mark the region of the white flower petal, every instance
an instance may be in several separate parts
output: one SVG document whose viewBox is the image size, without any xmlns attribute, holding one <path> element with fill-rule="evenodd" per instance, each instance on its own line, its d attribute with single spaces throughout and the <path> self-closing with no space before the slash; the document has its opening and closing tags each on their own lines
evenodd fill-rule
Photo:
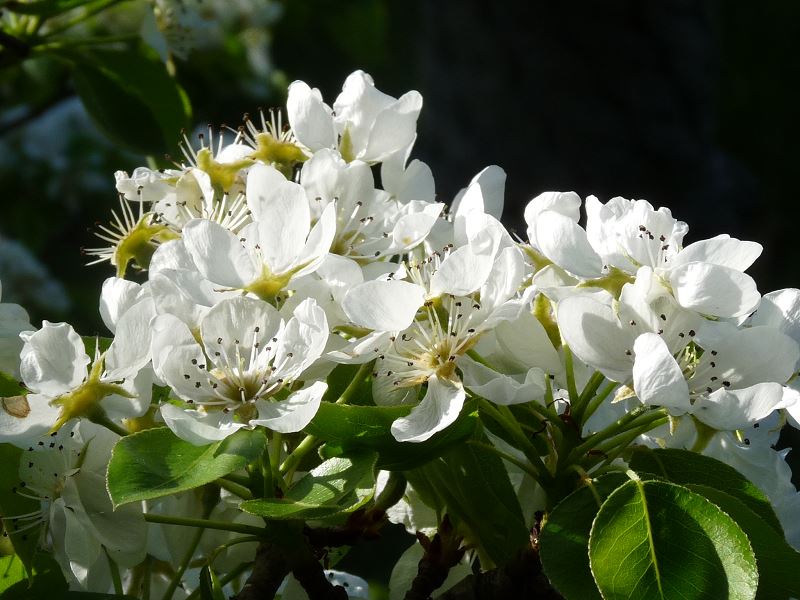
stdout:
<svg viewBox="0 0 800 600">
<path fill-rule="evenodd" d="M 800 344 L 800 290 L 790 288 L 771 292 L 763 296 L 757 310 L 752 316 L 750 322 L 754 326 L 768 326 L 776 329 L 788 335 Z"/>
<path fill-rule="evenodd" d="M 330 248 L 336 233 L 336 216 L 335 205 L 331 202 L 323 211 L 319 219 L 310 232 L 305 246 L 295 262 L 300 267 L 294 273 L 294 278 L 314 272 L 325 258 Z"/>
<path fill-rule="evenodd" d="M 635 360 L 632 371 L 634 389 L 640 401 L 645 404 L 662 406 L 685 411 L 690 408 L 688 385 L 679 366 L 671 354 L 664 340 L 658 335 L 654 333 L 644 333 L 636 338 L 634 345 Z"/>
<path fill-rule="evenodd" d="M 403 281 L 367 281 L 353 288 L 345 297 L 342 307 L 348 318 L 356 325 L 378 331 L 400 331 L 411 325 L 418 309 L 424 303 L 425 291 L 421 286 Z"/>
<path fill-rule="evenodd" d="M 490 275 L 494 262 L 494 255 L 489 253 L 477 253 L 468 245 L 457 249 L 444 259 L 439 268 L 432 276 L 430 282 L 430 294 L 434 297 L 444 294 L 450 294 L 460 296 L 468 295 L 481 287 Z"/>
<path fill-rule="evenodd" d="M 233 422 L 232 414 L 219 411 L 206 413 L 202 413 L 192 410 L 185 410 L 171 404 L 162 404 L 161 409 L 161 414 L 167 427 L 180 438 L 196 446 L 204 446 L 226 438 L 242 428 L 246 427 L 246 424 Z"/>
<path fill-rule="evenodd" d="M 316 382 L 309 387 L 299 390 L 290 395 L 287 399 L 279 402 L 269 402 L 262 400 L 255 401 L 258 412 L 258 418 L 250 421 L 250 425 L 258 425 L 280 433 L 293 433 L 301 430 L 311 421 L 318 411 L 322 397 L 327 389 L 327 384 L 323 382 Z"/>
<path fill-rule="evenodd" d="M 395 224 L 392 233 L 392 245 L 390 249 L 391 253 L 401 252 L 413 248 L 425 239 L 437 221 L 441 212 L 444 207 L 441 203 L 426 205 L 422 210 L 401 216 Z"/>
<path fill-rule="evenodd" d="M 428 439 L 454 422 L 459 415 L 466 396 L 463 386 L 458 382 L 454 382 L 434 375 L 429 378 L 427 392 L 420 404 L 413 408 L 409 415 L 395 420 L 391 427 L 391 432 L 395 439 L 402 442 L 421 442 Z"/>
<path fill-rule="evenodd" d="M 260 274 L 250 254 L 240 242 L 235 235 L 216 223 L 205 219 L 193 219 L 182 229 L 183 241 L 197 268 L 205 278 L 217 284 L 236 289 L 243 288 Z"/>
<path fill-rule="evenodd" d="M 106 378 L 111 379 L 122 379 L 132 376 L 148 363 L 150 358 L 152 330 L 150 324 L 155 315 L 155 308 L 153 302 L 148 299 L 144 299 L 125 312 L 117 321 L 116 334 L 105 356 Z"/>
<path fill-rule="evenodd" d="M 325 348 L 329 333 L 328 324 L 325 312 L 313 298 L 306 298 L 295 309 L 292 317 L 287 323 L 280 337 L 275 357 L 275 365 L 280 365 L 279 371 L 272 373 L 275 377 L 279 376 L 290 380 L 295 379 L 316 360 L 320 357 Z"/>
<path fill-rule="evenodd" d="M 225 300 L 213 307 L 203 319 L 200 330 L 204 347 L 209 355 L 218 352 L 231 365 L 240 365 L 245 368 L 252 363 L 251 352 L 259 352 L 255 349 L 266 347 L 270 339 L 277 334 L 281 327 L 282 321 L 280 313 L 266 302 L 252 298 L 242 296 Z"/>
<path fill-rule="evenodd" d="M 557 319 L 562 337 L 573 353 L 585 363 L 601 371 L 605 376 L 614 381 L 623 382 L 629 379 L 632 367 L 633 335 L 627 330 L 620 328 L 618 320 L 610 305 L 599 301 L 592 296 L 581 295 L 564 298 L 557 304 Z"/>
<path fill-rule="evenodd" d="M 311 215 L 305 191 L 299 184 L 285 180 L 275 186 L 273 174 L 274 168 L 264 165 L 254 165 L 248 173 L 247 186 L 247 202 L 254 214 L 263 215 L 256 221 L 259 234 L 260 251 L 264 261 L 273 273 L 282 273 L 288 270 L 296 261 L 304 247 L 311 227 Z"/>
<path fill-rule="evenodd" d="M 29 394 L 23 398 L 4 398 L 0 407 L 0 443 L 9 443 L 22 448 L 29 447 L 35 439 L 46 434 L 57 421 L 60 411 L 58 407 L 49 404 L 50 397 L 35 394 Z M 27 402 L 28 414 L 22 417 Z M 9 413 L 6 408 L 6 404 L 14 413 Z"/>
<path fill-rule="evenodd" d="M 114 333 L 116 329 L 116 324 L 121 315 L 123 314 L 137 301 L 142 289 L 141 285 L 137 283 L 116 277 L 109 277 L 103 283 L 101 293 L 99 310 L 104 323 L 109 330 Z"/>
<path fill-rule="evenodd" d="M 760 255 L 763 249 L 759 243 L 748 241 L 741 241 L 726 234 L 722 234 L 713 238 L 696 242 L 682 249 L 669 263 L 672 267 L 693 262 L 704 262 L 724 266 L 739 271 L 744 271 L 750 267 Z"/>
<path fill-rule="evenodd" d="M 668 277 L 676 299 L 680 305 L 704 314 L 722 317 L 736 317 L 745 315 L 751 312 L 758 306 L 760 295 L 752 278 L 742 272 L 724 266 L 707 263 L 694 262 L 681 265 L 669 271 Z"/>
<path fill-rule="evenodd" d="M 543 326 L 536 317 L 528 311 L 523 311 L 516 320 L 500 322 L 495 329 L 495 333 L 498 344 L 511 361 L 521 367 L 536 366 L 551 374 L 557 374 L 564 370 L 558 353 L 552 344 Z"/>
<path fill-rule="evenodd" d="M 466 355 L 458 360 L 458 366 L 462 370 L 464 386 L 470 389 L 473 393 L 500 405 L 510 405 L 540 400 L 545 392 L 545 374 L 541 369 L 534 367 L 526 373 L 524 381 L 520 382 L 509 376 L 493 370 L 473 360 Z"/>
<path fill-rule="evenodd" d="M 781 385 L 773 382 L 757 384 L 743 389 L 727 390 L 723 388 L 717 390 L 698 403 L 693 412 L 694 416 L 706 424 L 716 429 L 732 431 L 746 427 L 766 417 L 772 412 L 785 406 L 783 391 Z"/>
<path fill-rule="evenodd" d="M 535 222 L 536 238 L 539 248 L 546 257 L 569 272 L 580 277 L 594 277 L 599 276 L 603 265 L 602 260 L 595 252 L 589 242 L 585 231 L 574 221 L 569 217 L 553 211 L 541 212 Z"/>
<path fill-rule="evenodd" d="M 323 101 L 319 90 L 310 88 L 307 84 L 301 81 L 296 81 L 289 85 L 287 103 L 287 115 L 290 124 L 298 141 L 312 151 L 335 147 L 336 137 L 331 109 Z"/>
<path fill-rule="evenodd" d="M 490 165 L 474 176 L 469 185 L 454 205 L 452 211 L 457 221 L 461 217 L 474 213 L 486 213 L 498 219 L 501 217 L 504 205 L 504 194 L 506 178 L 506 173 L 500 166 Z"/>
<path fill-rule="evenodd" d="M 20 334 L 25 343 L 21 352 L 20 372 L 26 387 L 32 391 L 53 397 L 63 394 L 77 387 L 87 375 L 87 366 L 90 361 L 81 338 L 68 323 L 51 323 L 44 320 L 42 329 L 31 334 Z"/>
<path fill-rule="evenodd" d="M 416 124 L 422 105 L 422 97 L 417 91 L 409 91 L 378 114 L 370 130 L 366 145 L 363 151 L 358 154 L 358 158 L 367 162 L 378 162 L 408 146 L 416 138 Z"/>
</svg>

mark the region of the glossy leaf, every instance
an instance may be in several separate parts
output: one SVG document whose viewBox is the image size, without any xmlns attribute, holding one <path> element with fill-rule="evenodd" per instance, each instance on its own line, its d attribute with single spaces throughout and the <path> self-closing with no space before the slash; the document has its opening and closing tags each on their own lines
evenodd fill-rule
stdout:
<svg viewBox="0 0 800 600">
<path fill-rule="evenodd" d="M 201 600 L 225 600 L 225 596 L 219 581 L 214 572 L 206 565 L 201 569 L 199 587 Z"/>
<path fill-rule="evenodd" d="M 161 154 L 166 151 L 175 151 L 181 129 L 188 127 L 191 113 L 186 94 L 173 78 L 169 76 L 164 65 L 153 51 L 142 47 L 135 50 L 94 50 L 91 55 L 78 55 L 73 77 L 76 90 L 89 113 L 103 132 L 115 142 L 138 152 L 148 154 Z"/>
<path fill-rule="evenodd" d="M 31 567 L 27 570 L 31 575 L 26 579 L 21 580 L 5 589 L 0 596 L 0 600 L 31 600 L 40 598 L 50 600 L 74 600 L 67 590 L 68 586 L 59 566 L 51 554 L 39 552 L 34 556 Z"/>
<path fill-rule="evenodd" d="M 497 564 L 504 564 L 517 554 L 519 550 L 529 543 L 529 535 L 519 503 L 503 462 L 497 455 L 481 445 L 464 443 L 451 448 L 441 456 L 406 474 L 409 481 L 415 489 L 424 490 L 427 502 L 443 506 L 449 516 L 457 523 L 464 523 L 468 531 L 461 531 L 469 536 L 469 541 L 479 546 L 489 560 Z M 488 440 L 481 436 L 477 441 L 488 445 Z"/>
<path fill-rule="evenodd" d="M 284 498 L 263 498 L 244 502 L 239 506 L 247 512 L 271 519 L 318 519 L 344 512 L 351 512 L 364 504 L 371 498 L 375 483 L 375 467 L 377 456 L 374 452 L 362 452 L 347 458 L 333 458 L 324 462 L 309 473 L 288 490 Z"/>
<path fill-rule="evenodd" d="M 408 470 L 421 465 L 439 455 L 447 449 L 462 442 L 474 434 L 477 424 L 477 418 L 468 405 L 454 424 L 422 443 L 400 443 L 392 436 L 390 428 L 393 421 L 408 414 L 412 408 L 408 406 L 385 407 L 340 405 L 332 403 L 322 403 L 318 412 L 304 431 L 327 441 L 335 450 L 330 454 L 344 454 L 362 449 L 378 451 L 378 468 L 386 470 Z"/>
<path fill-rule="evenodd" d="M 24 565 L 17 555 L 8 555 L 0 557 L 0 593 L 18 582 L 26 578 L 26 573 Z"/>
<path fill-rule="evenodd" d="M 686 487 L 703 496 L 718 506 L 736 522 L 748 536 L 758 562 L 759 576 L 757 600 L 787 600 L 792 597 L 800 598 L 800 554 L 789 545 L 780 533 L 769 527 L 763 519 L 738 498 L 724 492 L 715 487 L 691 484 Z"/>
<path fill-rule="evenodd" d="M 715 488 L 737 498 L 743 502 L 769 525 L 783 536 L 783 531 L 779 521 L 768 499 L 759 488 L 735 469 L 716 459 L 685 450 L 675 449 L 660 449 L 640 448 L 634 453 L 629 466 L 643 478 L 646 472 L 680 485 L 699 484 Z"/>
<path fill-rule="evenodd" d="M 615 490 L 630 479 L 622 473 L 610 473 L 575 491 L 559 503 L 548 516 L 539 538 L 540 556 L 544 571 L 553 586 L 568 600 L 602 600 L 591 572 L 588 554 L 589 539 L 592 523 L 604 500 Z"/>
<path fill-rule="evenodd" d="M 242 468 L 262 455 L 266 446 L 266 438 L 262 430 L 241 430 L 219 442 L 204 446 L 196 446 L 180 439 L 166 427 L 145 430 L 125 437 L 114 446 L 108 470 L 108 491 L 115 506 L 177 493 L 195 488 Z"/>
<path fill-rule="evenodd" d="M 756 560 L 747 537 L 738 525 L 712 502 L 684 487 L 661 481 L 632 481 L 614 491 L 602 505 L 592 526 L 589 547 L 590 565 L 596 582 L 605 600 L 671 600 L 676 598 L 690 600 L 750 600 L 755 598 L 758 581 Z"/>
</svg>

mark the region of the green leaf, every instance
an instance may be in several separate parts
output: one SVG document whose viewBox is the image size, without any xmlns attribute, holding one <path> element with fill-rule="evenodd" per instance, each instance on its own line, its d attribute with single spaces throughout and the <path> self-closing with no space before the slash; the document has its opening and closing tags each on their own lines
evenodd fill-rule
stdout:
<svg viewBox="0 0 800 600">
<path fill-rule="evenodd" d="M 0 600 L 29 600 L 43 598 L 55 600 L 68 599 L 67 592 L 68 586 L 59 566 L 51 554 L 43 552 L 37 552 L 32 561 L 32 566 L 27 571 L 33 575 L 27 579 L 21 580 L 4 590 L 0 596 Z"/>
<path fill-rule="evenodd" d="M 0 557 L 0 592 L 4 591 L 11 586 L 20 581 L 26 579 L 26 571 L 22 562 L 16 554 Z"/>
<path fill-rule="evenodd" d="M 577 490 L 562 500 L 548 516 L 539 538 L 540 557 L 544 571 L 553 586 L 568 600 L 602 600 L 591 572 L 588 553 L 589 540 L 592 523 L 604 500 L 615 490 L 630 479 L 622 473 L 610 473 L 595 480 L 590 484 Z"/>
<path fill-rule="evenodd" d="M 436 506 L 442 506 L 457 525 L 463 523 L 468 530 L 460 532 L 482 549 L 486 558 L 498 565 L 507 563 L 518 551 L 529 543 L 529 535 L 519 503 L 503 462 L 496 454 L 479 445 L 466 443 L 450 449 L 441 456 L 412 471 L 405 472 L 409 481 L 416 490 L 423 491 L 426 503 Z M 481 435 L 477 440 L 488 445 L 488 440 Z"/>
<path fill-rule="evenodd" d="M 4 515 L 4 523 L 13 547 L 26 569 L 30 572 L 34 556 L 40 539 L 41 525 L 19 532 L 15 532 L 14 516 L 26 514 L 41 510 L 41 505 L 39 501 L 20 495 L 15 492 L 20 483 L 19 474 L 19 465 L 23 450 L 9 444 L 0 444 L 0 500 L 0 515 Z M 19 521 L 19 528 L 23 527 L 29 521 Z"/>
<path fill-rule="evenodd" d="M 347 364 L 340 364 L 333 369 L 326 379 L 328 385 L 328 389 L 323 397 L 323 402 L 329 402 L 334 403 L 350 385 L 358 373 L 362 366 L 358 364 L 351 365 Z M 365 377 L 358 384 L 355 390 L 350 394 L 348 404 L 355 405 L 373 404 L 371 388 L 372 386 L 371 377 Z"/>
<path fill-rule="evenodd" d="M 10 397 L 27 394 L 28 392 L 21 384 L 18 379 L 15 378 L 11 375 L 4 372 L 0 372 L 0 397 Z"/>
<path fill-rule="evenodd" d="M 20 14 L 37 15 L 47 17 L 53 16 L 90 3 L 96 0 L 43 0 L 28 2 L 22 2 L 13 0 L 9 0 L 0 4 L 0 8 L 5 9 Z"/>
<path fill-rule="evenodd" d="M 90 55 L 78 55 L 74 57 L 77 63 L 73 73 L 73 80 L 77 91 L 88 112 L 107 136 L 117 143 L 144 154 L 162 154 L 166 151 L 175 152 L 181 130 L 190 127 L 191 111 L 185 92 L 170 75 L 154 51 L 141 46 L 135 50 L 104 50 L 94 49 Z"/>
<path fill-rule="evenodd" d="M 207 565 L 202 568 L 200 575 L 200 594 L 201 600 L 225 600 L 225 596 L 216 574 Z"/>
<path fill-rule="evenodd" d="M 405 443 L 396 441 L 389 430 L 395 419 L 408 415 L 411 406 L 362 406 L 342 405 L 323 402 L 315 417 L 304 431 L 325 440 L 335 448 L 333 455 L 366 449 L 378 452 L 378 468 L 385 470 L 408 470 L 421 465 L 439 455 L 447 449 L 462 442 L 473 435 L 477 426 L 477 416 L 469 405 L 464 408 L 461 415 L 454 424 L 421 443 Z"/>
<path fill-rule="evenodd" d="M 266 446 L 266 437 L 261 430 L 241 430 L 219 442 L 204 446 L 196 446 L 179 438 L 167 428 L 163 427 L 143 431 L 121 438 L 114 447 L 108 470 L 108 490 L 115 507 L 131 502 L 160 497 L 196 488 L 242 468 L 262 455 Z"/>
<path fill-rule="evenodd" d="M 590 566 L 604 600 L 651 600 L 655 599 L 718 600 L 750 600 L 755 598 L 758 580 L 755 556 L 746 535 L 732 519 L 710 501 L 684 487 L 663 481 L 631 481 L 614 491 L 602 505 L 592 526 L 589 545 Z"/>
<path fill-rule="evenodd" d="M 284 498 L 268 498 L 245 501 L 239 507 L 246 512 L 271 519 L 319 519 L 346 512 L 350 512 L 362 506 L 372 497 L 375 481 L 374 473 L 377 457 L 376 453 L 365 451 L 346 458 L 333 458 L 324 462 L 310 472 L 293 486 L 289 490 Z"/>
<path fill-rule="evenodd" d="M 757 600 L 787 600 L 792 597 L 800 597 L 800 554 L 789 545 L 781 534 L 768 526 L 766 522 L 740 499 L 711 486 L 690 484 L 688 488 L 714 503 L 733 519 L 743 530 L 750 540 L 759 568 Z"/>
<path fill-rule="evenodd" d="M 687 450 L 638 448 L 634 453 L 629 466 L 644 479 L 646 473 L 665 478 L 669 481 L 680 485 L 695 484 L 713 487 L 737 498 L 744 503 L 782 536 L 783 532 L 780 522 L 768 499 L 759 488 L 735 469 L 713 458 L 701 455 Z"/>
</svg>

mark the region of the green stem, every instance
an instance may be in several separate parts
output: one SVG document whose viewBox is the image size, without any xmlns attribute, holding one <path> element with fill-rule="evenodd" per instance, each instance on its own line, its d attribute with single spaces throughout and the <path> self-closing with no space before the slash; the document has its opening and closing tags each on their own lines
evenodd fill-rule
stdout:
<svg viewBox="0 0 800 600">
<path fill-rule="evenodd" d="M 485 443 L 478 440 L 468 440 L 468 444 L 481 447 L 496 454 L 502 459 L 510 463 L 515 465 L 538 481 L 539 477 L 538 473 L 533 470 L 530 465 L 528 465 L 509 454 L 501 450 L 490 444 Z"/>
<path fill-rule="evenodd" d="M 68 48 L 92 45 L 101 45 L 115 43 L 135 41 L 141 37 L 137 34 L 124 34 L 109 36 L 92 37 L 70 38 L 65 38 L 36 46 L 32 49 L 32 53 L 36 54 L 50 52 Z"/>
<path fill-rule="evenodd" d="M 691 452 L 700 453 L 705 449 L 713 437 L 717 434 L 717 430 L 700 421 L 694 417 L 692 417 L 697 433 L 696 439 L 690 450 Z"/>
<path fill-rule="evenodd" d="M 150 555 L 147 555 L 144 562 L 144 569 L 142 587 L 142 600 L 150 600 L 151 592 L 150 594 L 151 582 L 152 559 Z"/>
<path fill-rule="evenodd" d="M 406 477 L 401 472 L 391 471 L 386 484 L 381 492 L 375 499 L 373 505 L 373 509 L 385 511 L 392 506 L 401 500 L 405 493 L 407 485 Z"/>
<path fill-rule="evenodd" d="M 64 31 L 86 20 L 92 16 L 114 4 L 118 3 L 126 0 L 103 0 L 94 5 L 85 9 L 83 12 L 72 19 L 53 29 L 48 31 L 48 35 L 54 35 Z"/>
<path fill-rule="evenodd" d="M 290 475 L 306 455 L 322 443 L 322 440 L 312 435 L 308 435 L 299 444 L 292 453 L 290 453 L 280 466 L 278 470 L 281 475 Z"/>
<path fill-rule="evenodd" d="M 89 416 L 89 420 L 94 423 L 102 426 L 122 437 L 129 435 L 130 433 L 127 429 L 109 419 L 102 409 L 96 413 Z"/>
<path fill-rule="evenodd" d="M 572 407 L 571 414 L 574 420 L 582 426 L 583 421 L 583 414 L 588 402 L 593 398 L 605 378 L 601 373 L 595 372 L 590 378 L 580 395 L 576 406 Z"/>
<path fill-rule="evenodd" d="M 567 383 L 567 387 L 571 406 L 579 402 L 579 396 L 577 390 L 574 373 L 574 368 L 572 352 L 565 343 L 563 347 L 564 352 Z"/>
<path fill-rule="evenodd" d="M 181 562 L 179 567 L 172 578 L 168 587 L 162 596 L 162 600 L 171 600 L 174 593 L 181 581 L 183 576 L 189 565 L 200 542 L 202 536 L 205 530 L 201 528 L 196 531 L 188 548 Z"/>
<path fill-rule="evenodd" d="M 271 474 L 274 484 L 280 487 L 282 491 L 286 491 L 286 484 L 279 470 L 282 448 L 282 434 L 278 432 L 273 432 L 269 450 Z"/>
<path fill-rule="evenodd" d="M 619 383 L 611 381 L 592 399 L 588 402 L 581 415 L 584 423 L 593 415 L 600 406 L 614 390 L 619 384 Z"/>
<path fill-rule="evenodd" d="M 118 566 L 108 553 L 108 551 L 104 550 L 106 555 L 114 588 L 115 594 L 122 596 L 124 592 L 121 578 Z"/>
<path fill-rule="evenodd" d="M 300 443 L 285 459 L 278 469 L 280 475 L 289 475 L 289 479 L 297 466 L 303 458 L 321 444 L 323 440 L 311 435 L 307 435 Z M 353 379 L 337 400 L 335 404 L 347 404 L 352 396 L 358 388 L 367 374 L 372 373 L 373 361 L 362 365 L 356 373 Z"/>
<path fill-rule="evenodd" d="M 242 574 L 250 567 L 252 563 L 242 563 L 230 571 L 224 576 L 219 579 L 220 586 L 223 587 Z M 198 586 L 185 600 L 196 600 L 200 595 L 200 589 Z"/>
<path fill-rule="evenodd" d="M 364 364 L 363 364 L 356 373 L 353 379 L 337 400 L 335 404 L 347 404 L 352 396 L 361 384 L 366 375 L 372 372 L 374 360 Z"/>
<path fill-rule="evenodd" d="M 574 448 L 569 454 L 565 462 L 565 466 L 578 461 L 590 450 L 597 449 L 600 443 L 626 433 L 630 430 L 642 426 L 642 421 L 646 422 L 657 419 L 665 415 L 664 409 L 655 409 L 646 406 L 642 406 L 628 413 L 606 428 L 592 435 L 583 443 Z"/>
<path fill-rule="evenodd" d="M 220 478 L 239 485 L 247 487 L 250 483 L 250 478 L 246 475 L 238 474 L 234 473 L 230 473 Z"/>
<path fill-rule="evenodd" d="M 513 418 L 509 419 L 488 400 L 481 398 L 480 401 L 481 409 L 487 413 L 503 427 L 513 438 L 518 445 L 518 449 L 522 451 L 531 464 L 530 468 L 536 473 L 535 479 L 544 487 L 548 485 L 552 482 L 552 475 L 547 468 L 539 456 L 536 448 L 527 438 L 522 430 Z"/>
<path fill-rule="evenodd" d="M 622 435 L 607 441 L 596 448 L 597 451 L 603 454 L 602 458 L 602 462 L 607 465 L 614 461 L 630 444 L 634 440 L 641 435 L 669 421 L 667 416 L 662 416 L 634 430 L 631 430 Z"/>
<path fill-rule="evenodd" d="M 252 542 L 259 542 L 262 538 L 255 536 L 244 536 L 246 537 L 236 538 L 215 548 L 209 555 L 206 561 L 207 566 L 210 568 L 220 553 L 235 545 Z"/>
<path fill-rule="evenodd" d="M 224 478 L 220 478 L 214 481 L 219 486 L 224 489 L 245 500 L 249 500 L 253 498 L 251 491 L 246 487 L 234 482 L 228 480 Z"/>
<path fill-rule="evenodd" d="M 242 524 L 229 522 L 204 519 L 189 518 L 161 515 L 151 513 L 147 513 L 143 516 L 147 522 L 159 523 L 182 526 L 203 528 L 220 530 L 259 536 L 264 536 L 266 532 L 263 528 Z"/>
</svg>

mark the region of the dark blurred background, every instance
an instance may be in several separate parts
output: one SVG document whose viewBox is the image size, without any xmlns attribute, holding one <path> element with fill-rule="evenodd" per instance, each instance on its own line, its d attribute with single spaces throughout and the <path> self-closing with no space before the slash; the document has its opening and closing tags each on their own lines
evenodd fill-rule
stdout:
<svg viewBox="0 0 800 600">
<path fill-rule="evenodd" d="M 508 225 L 519 229 L 524 203 L 544 190 L 575 190 L 582 196 L 645 198 L 690 224 L 689 242 L 722 233 L 763 243 L 764 253 L 751 271 L 761 291 L 800 286 L 798 239 L 800 143 L 800 3 L 790 0 L 754 2 L 609 0 L 602 2 L 515 2 L 367 0 L 255 0 L 221 5 L 227 20 L 218 44 L 198 47 L 174 62 L 176 76 L 191 97 L 195 123 L 239 124 L 242 113 L 284 103 L 286 83 L 299 78 L 319 88 L 331 104 L 347 75 L 358 67 L 372 74 L 379 89 L 396 96 L 414 88 L 425 97 L 414 155 L 432 166 L 440 199 L 447 201 L 483 167 L 494 163 L 507 170 L 506 211 Z M 57 62 L 41 59 L 19 73 L 0 72 L 0 180 L 1 186 L 0 242 L 25 244 L 50 274 L 16 275 L 21 258 L 0 259 L 4 301 L 22 299 L 35 321 L 69 319 L 84 335 L 104 331 L 96 313 L 99 285 L 111 272 L 107 265 L 85 268 L 78 247 L 96 245 L 86 227 L 108 219 L 108 211 L 116 205 L 113 171 L 145 164 L 144 159 L 104 140 L 87 117 Z M 38 284 L 55 278 L 64 289 L 41 291 Z"/>
</svg>

